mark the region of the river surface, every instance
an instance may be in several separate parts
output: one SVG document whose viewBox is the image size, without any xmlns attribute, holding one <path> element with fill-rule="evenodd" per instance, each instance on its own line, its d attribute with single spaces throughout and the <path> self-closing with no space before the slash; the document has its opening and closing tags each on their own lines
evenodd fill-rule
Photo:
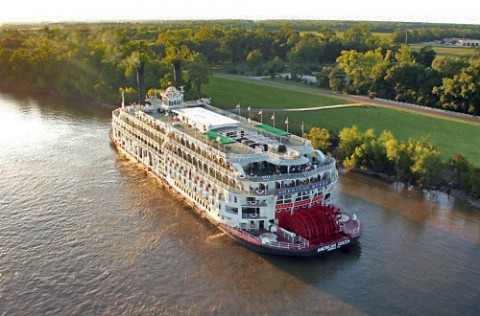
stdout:
<svg viewBox="0 0 480 316">
<path fill-rule="evenodd" d="M 341 208 L 356 212 L 364 223 L 364 233 L 358 246 L 311 259 L 290 258 L 261 255 L 238 245 L 184 205 L 180 197 L 164 188 L 162 184 L 137 165 L 124 158 L 110 145 L 108 136 L 111 108 L 50 99 L 25 97 L 0 93 L 0 315 L 291 315 L 335 314 L 350 315 L 480 315 L 480 211 L 442 193 L 409 191 L 401 186 L 354 174 L 341 175 L 332 198 Z"/>
</svg>

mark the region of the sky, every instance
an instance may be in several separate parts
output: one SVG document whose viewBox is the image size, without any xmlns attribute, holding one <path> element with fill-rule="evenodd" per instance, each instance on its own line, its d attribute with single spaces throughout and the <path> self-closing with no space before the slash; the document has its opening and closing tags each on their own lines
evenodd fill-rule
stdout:
<svg viewBox="0 0 480 316">
<path fill-rule="evenodd" d="M 0 6 L 0 23 L 23 22 L 93 21 L 196 19 L 249 19 L 253 20 L 280 19 L 351 20 L 399 21 L 445 23 L 480 24 L 480 11 L 477 1 L 469 0 L 444 1 L 418 0 L 397 0 L 393 1 L 377 0 L 342 0 L 338 1 L 326 0 L 234 0 L 172 0 L 168 1 L 162 0 L 55 0 L 6 0 Z"/>
</svg>

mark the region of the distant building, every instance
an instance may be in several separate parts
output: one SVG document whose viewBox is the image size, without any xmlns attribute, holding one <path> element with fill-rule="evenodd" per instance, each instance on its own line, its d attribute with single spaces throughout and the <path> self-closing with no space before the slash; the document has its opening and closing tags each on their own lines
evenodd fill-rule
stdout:
<svg viewBox="0 0 480 316">
<path fill-rule="evenodd" d="M 447 38 L 443 39 L 443 44 L 448 45 L 460 46 L 465 47 L 480 47 L 480 40 L 471 39 L 467 38 Z"/>
<path fill-rule="evenodd" d="M 309 75 L 302 75 L 301 74 L 300 79 L 303 83 L 310 84 L 316 84 L 317 82 L 317 78 L 315 76 Z"/>
<path fill-rule="evenodd" d="M 457 43 L 457 45 L 467 47 L 480 47 L 480 40 L 468 39 L 460 39 Z"/>
</svg>

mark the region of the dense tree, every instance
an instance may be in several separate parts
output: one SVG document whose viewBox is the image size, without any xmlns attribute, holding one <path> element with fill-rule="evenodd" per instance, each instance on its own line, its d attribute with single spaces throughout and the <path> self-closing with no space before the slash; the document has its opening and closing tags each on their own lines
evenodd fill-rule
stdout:
<svg viewBox="0 0 480 316">
<path fill-rule="evenodd" d="M 282 25 L 280 30 L 276 31 L 273 35 L 274 39 L 273 46 L 273 54 L 277 56 L 282 60 L 286 60 L 288 54 L 297 43 L 300 39 L 300 36 L 298 32 L 292 29 L 291 24 L 286 23 Z"/>
<path fill-rule="evenodd" d="M 364 52 L 372 49 L 379 46 L 379 41 L 372 33 L 366 24 L 361 24 L 357 26 L 350 29 L 343 34 L 344 48 Z"/>
<path fill-rule="evenodd" d="M 432 66 L 432 62 L 434 61 L 436 57 L 436 53 L 431 46 L 425 46 L 421 48 L 419 52 L 412 52 L 412 56 L 413 56 L 417 63 L 422 65 L 425 67 L 430 67 Z"/>
<path fill-rule="evenodd" d="M 328 80 L 329 88 L 335 92 L 339 92 L 343 90 L 345 86 L 345 72 L 339 68 L 335 66 L 330 72 L 328 76 Z"/>
<path fill-rule="evenodd" d="M 315 76 L 317 80 L 317 84 L 322 87 L 328 88 L 329 86 L 329 76 L 332 71 L 335 68 L 327 66 L 326 67 L 322 67 L 321 71 L 317 72 L 315 75 Z"/>
<path fill-rule="evenodd" d="M 173 67 L 174 85 L 179 90 L 183 83 L 182 78 L 182 68 L 186 62 L 190 57 L 191 53 L 190 49 L 184 45 L 178 46 L 174 44 L 168 43 L 166 49 L 166 55 L 162 62 L 167 64 L 171 64 Z"/>
<path fill-rule="evenodd" d="M 207 26 L 201 28 L 196 32 L 193 40 L 195 44 L 195 50 L 203 54 L 207 59 L 210 64 L 218 63 L 221 59 L 220 46 L 218 39 L 223 36 L 223 32 Z"/>
<path fill-rule="evenodd" d="M 380 91 L 384 85 L 384 78 L 388 69 L 391 64 L 391 52 L 388 50 L 384 56 L 381 49 L 379 48 L 375 50 L 363 53 L 352 50 L 348 51 L 342 51 L 341 56 L 337 58 L 338 67 L 346 73 L 350 86 L 358 93 L 365 94 L 369 92 L 373 92 Z"/>
<path fill-rule="evenodd" d="M 443 78 L 442 85 L 434 88 L 433 92 L 440 97 L 440 103 L 444 108 L 451 109 L 461 112 L 477 115 L 480 113 L 480 62 L 474 62 L 461 70 L 460 74 L 453 75 L 453 78 Z"/>
<path fill-rule="evenodd" d="M 480 169 L 475 167 L 462 155 L 457 154 L 452 156 L 447 165 L 452 177 L 451 180 L 454 187 L 464 190 L 473 195 L 480 198 Z"/>
<path fill-rule="evenodd" d="M 293 54 L 296 54 L 301 62 L 306 64 L 310 64 L 319 62 L 322 56 L 323 51 L 318 38 L 315 34 L 308 33 L 303 35 L 297 43 L 293 49 Z"/>
<path fill-rule="evenodd" d="M 261 53 L 258 49 L 257 49 L 250 51 L 246 59 L 248 66 L 253 70 L 257 70 L 263 63 L 263 57 Z M 257 73 L 255 74 L 259 75 L 261 74 Z"/>
<path fill-rule="evenodd" d="M 240 30 L 235 29 L 227 32 L 225 34 L 220 40 L 220 50 L 223 55 L 225 59 L 229 59 L 233 63 L 237 63 L 242 61 L 243 54 L 242 46 L 243 44 L 244 32 Z"/>
<path fill-rule="evenodd" d="M 393 173 L 399 179 L 422 186 L 437 186 L 443 181 L 444 171 L 444 166 L 439 152 L 424 138 L 418 140 L 410 139 L 405 142 L 398 142 L 390 131 L 384 131 L 377 137 L 372 129 L 362 132 L 355 126 L 348 128 L 344 128 L 339 135 L 339 143 L 337 149 L 337 155 L 343 162 L 343 166 L 347 169 L 352 169 L 354 168 L 387 174 Z"/>
<path fill-rule="evenodd" d="M 409 140 L 409 144 L 408 148 L 413 148 L 413 152 L 410 152 L 413 163 L 410 169 L 411 173 L 415 176 L 417 183 L 422 186 L 435 186 L 439 184 L 442 179 L 444 166 L 441 160 L 440 153 L 431 145 L 426 142 L 426 139 L 422 138 L 421 140 L 415 141 Z"/>
<path fill-rule="evenodd" d="M 452 78 L 457 74 L 461 72 L 463 68 L 468 67 L 469 63 L 466 59 L 455 57 L 437 57 L 432 63 L 432 68 L 437 71 L 441 77 L 445 77 Z"/>
<path fill-rule="evenodd" d="M 138 94 L 138 101 L 141 105 L 145 103 L 145 86 L 144 75 L 145 65 L 153 59 L 154 54 L 150 47 L 149 43 L 143 40 L 138 41 L 131 41 L 124 47 L 123 52 L 124 59 L 123 60 L 123 65 L 125 66 L 127 75 L 132 68 L 136 71 Z"/>
<path fill-rule="evenodd" d="M 360 131 L 356 125 L 355 125 L 350 128 L 345 128 L 340 131 L 339 136 L 339 142 L 336 153 L 340 160 L 343 160 L 351 156 L 354 152 L 356 147 L 362 144 L 364 138 L 364 134 Z"/>
<path fill-rule="evenodd" d="M 201 86 L 209 82 L 209 77 L 208 79 L 209 72 L 209 68 L 208 63 L 206 57 L 202 54 L 197 52 L 192 54 L 188 62 L 187 71 L 188 71 L 189 81 L 191 82 L 197 93 L 201 93 Z"/>
<path fill-rule="evenodd" d="M 53 26 L 31 29 L 0 29 L 0 80 L 34 91 L 52 91 L 64 96 L 79 98 L 97 98 L 110 102 L 118 97 L 118 87 L 135 87 L 141 100 L 144 88 L 163 87 L 175 83 L 179 87 L 182 73 L 189 72 L 189 61 L 196 52 L 202 53 L 210 66 L 226 63 L 231 67 L 238 69 L 237 65 L 247 64 L 258 74 L 277 72 L 274 65 L 287 64 L 293 79 L 303 74 L 319 73 L 323 86 L 329 85 L 334 90 L 366 94 L 375 97 L 395 99 L 470 113 L 478 113 L 476 54 L 471 58 L 436 57 L 432 48 L 424 47 L 418 52 L 411 52 L 409 46 L 390 46 L 380 42 L 372 32 L 392 32 L 397 30 L 398 43 L 403 43 L 407 25 L 409 42 L 420 39 L 427 40 L 463 35 L 474 37 L 480 34 L 480 28 L 473 26 L 448 26 L 436 25 L 368 22 L 308 21 L 214 21 L 171 21 L 166 23 L 118 24 L 102 24 L 61 27 Z M 332 67 L 319 72 L 322 66 Z M 200 88 L 190 80 L 195 89 Z M 338 67 L 332 65 L 338 60 Z"/>
<path fill-rule="evenodd" d="M 331 140 L 331 136 L 328 130 L 324 128 L 313 127 L 315 128 L 311 128 L 309 133 L 304 133 L 304 138 L 310 140 L 313 147 L 322 151 L 323 152 L 327 152 L 330 148 L 332 144 Z"/>
<path fill-rule="evenodd" d="M 266 66 L 269 74 L 272 79 L 275 78 L 275 74 L 279 72 L 283 71 L 284 67 L 284 63 L 278 56 L 273 59 L 267 62 Z"/>
</svg>

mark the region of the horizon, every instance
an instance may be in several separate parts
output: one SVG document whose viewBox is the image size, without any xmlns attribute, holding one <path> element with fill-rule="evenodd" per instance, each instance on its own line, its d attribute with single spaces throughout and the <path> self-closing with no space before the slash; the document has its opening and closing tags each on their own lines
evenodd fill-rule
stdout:
<svg viewBox="0 0 480 316">
<path fill-rule="evenodd" d="M 58 3 L 58 0 L 45 0 L 38 2 L 31 0 L 20 0 L 7 4 L 0 12 L 0 24 L 70 23 L 121 22 L 159 21 L 210 20 L 251 20 L 255 21 L 274 20 L 288 20 L 380 22 L 480 25 L 480 14 L 474 12 L 475 2 L 468 0 L 457 0 L 454 6 L 444 8 L 429 1 L 421 2 L 413 0 L 404 0 L 402 4 L 393 8 L 379 5 L 375 0 L 365 0 L 360 3 L 353 0 L 344 0 L 340 6 L 333 3 L 322 3 L 312 0 L 297 0 L 294 5 L 280 2 L 268 1 L 245 0 L 241 2 L 208 0 L 199 1 L 191 0 L 181 0 L 173 5 L 167 5 L 157 2 L 152 4 L 147 0 L 137 0 L 134 7 L 117 1 L 109 0 L 101 1 L 91 0 L 69 3 Z"/>
<path fill-rule="evenodd" d="M 480 23 L 446 22 L 420 21 L 392 20 L 368 19 L 339 19 L 317 18 L 297 18 L 293 19 L 277 18 L 254 19 L 244 18 L 187 18 L 155 19 L 97 19 L 60 20 L 16 21 L 4 22 L 0 21 L 0 27 L 11 25 L 31 25 L 54 24 L 94 24 L 109 23 L 113 24 L 120 23 L 133 23 L 138 24 L 178 22 L 227 21 L 235 21 L 262 22 L 275 21 L 296 22 L 301 21 L 324 22 L 337 22 L 380 23 L 393 23 L 414 24 L 451 25 L 480 26 Z"/>
</svg>

